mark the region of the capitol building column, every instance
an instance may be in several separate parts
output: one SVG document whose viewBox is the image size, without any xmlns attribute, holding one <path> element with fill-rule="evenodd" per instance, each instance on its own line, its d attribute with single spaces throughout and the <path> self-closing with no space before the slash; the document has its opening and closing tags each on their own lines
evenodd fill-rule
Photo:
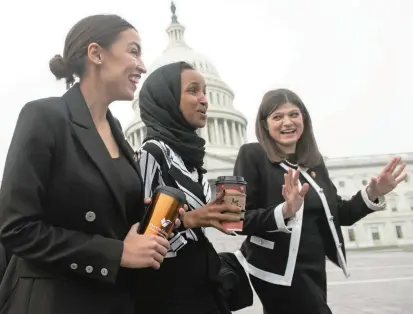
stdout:
<svg viewBox="0 0 413 314">
<path fill-rule="evenodd" d="M 221 136 L 219 130 L 218 119 L 216 118 L 213 119 L 214 123 L 215 139 L 215 143 L 213 144 L 220 145 L 221 143 Z"/>
</svg>

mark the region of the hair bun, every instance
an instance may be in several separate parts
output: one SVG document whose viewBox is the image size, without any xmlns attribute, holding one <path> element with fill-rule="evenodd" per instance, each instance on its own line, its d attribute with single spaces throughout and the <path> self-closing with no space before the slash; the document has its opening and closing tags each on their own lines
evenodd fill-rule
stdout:
<svg viewBox="0 0 413 314">
<path fill-rule="evenodd" d="M 68 78 L 66 77 L 71 74 L 68 71 L 67 66 L 62 56 L 60 55 L 55 55 L 49 62 L 49 66 L 50 70 L 57 79 Z"/>
</svg>

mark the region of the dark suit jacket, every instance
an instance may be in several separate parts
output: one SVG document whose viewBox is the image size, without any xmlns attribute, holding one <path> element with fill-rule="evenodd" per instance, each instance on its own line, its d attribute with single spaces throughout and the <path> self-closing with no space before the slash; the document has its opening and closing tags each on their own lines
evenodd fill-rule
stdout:
<svg viewBox="0 0 413 314">
<path fill-rule="evenodd" d="M 132 224 L 126 218 L 123 190 L 113 162 L 95 127 L 78 85 L 74 85 L 64 96 L 33 101 L 24 106 L 19 116 L 6 161 L 2 186 L 0 192 L 0 237 L 5 248 L 13 254 L 0 289 L 0 314 L 54 314 L 119 313 L 133 313 L 128 290 L 129 270 L 120 267 L 124 239 Z M 107 117 L 114 136 L 121 150 L 138 174 L 140 173 L 131 150 L 122 133 L 119 122 L 108 112 Z"/>
<path fill-rule="evenodd" d="M 246 263 L 250 265 L 249 269 L 258 268 L 257 274 L 265 274 L 261 271 L 267 272 L 268 277 L 276 278 L 270 274 L 282 276 L 286 273 L 287 261 L 291 253 L 299 248 L 290 247 L 292 243 L 291 234 L 280 231 L 274 216 L 274 211 L 277 206 L 283 203 L 282 188 L 286 171 L 280 164 L 270 162 L 265 152 L 258 142 L 242 145 L 234 169 L 234 175 L 243 176 L 247 182 L 247 188 L 246 209 L 243 232 L 247 237 L 242 246 L 241 251 Z M 338 250 L 341 250 L 345 258 L 345 250 L 343 238 L 340 226 L 350 226 L 374 210 L 368 207 L 363 199 L 360 191 L 347 201 L 342 200 L 331 180 L 325 165 L 321 164 L 312 169 L 308 169 L 307 173 L 316 173 L 313 179 L 320 188 L 317 192 L 325 195 L 331 216 L 325 218 L 322 228 L 322 232 L 324 239 L 326 254 L 330 260 L 339 265 Z M 336 229 L 337 240 L 335 241 L 331 230 Z M 284 224 L 288 225 L 288 220 L 284 220 Z M 280 284 L 289 284 L 280 280 Z"/>
</svg>

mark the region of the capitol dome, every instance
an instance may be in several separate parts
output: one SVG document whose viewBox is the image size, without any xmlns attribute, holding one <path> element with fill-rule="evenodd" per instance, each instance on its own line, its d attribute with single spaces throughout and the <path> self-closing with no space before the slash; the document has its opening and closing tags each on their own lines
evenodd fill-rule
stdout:
<svg viewBox="0 0 413 314">
<path fill-rule="evenodd" d="M 169 37 L 169 43 L 163 54 L 150 65 L 146 76 L 158 68 L 166 64 L 180 61 L 184 61 L 190 64 L 203 75 L 206 81 L 207 89 L 207 98 L 209 103 L 207 123 L 205 127 L 198 130 L 199 134 L 206 140 L 206 155 L 205 166 L 211 176 L 218 175 L 231 175 L 234 162 L 240 146 L 246 142 L 246 133 L 247 121 L 245 117 L 237 110 L 233 107 L 234 93 L 230 88 L 221 78 L 216 68 L 206 57 L 190 48 L 186 43 L 184 37 L 185 27 L 179 23 L 175 11 L 175 7 L 173 2 L 171 6 L 172 16 L 172 22 L 166 30 Z M 146 129 L 144 124 L 140 118 L 139 101 L 137 96 L 132 104 L 135 114 L 134 119 L 125 131 L 126 136 L 129 142 L 136 150 L 141 146 L 142 142 L 146 135 Z"/>
</svg>

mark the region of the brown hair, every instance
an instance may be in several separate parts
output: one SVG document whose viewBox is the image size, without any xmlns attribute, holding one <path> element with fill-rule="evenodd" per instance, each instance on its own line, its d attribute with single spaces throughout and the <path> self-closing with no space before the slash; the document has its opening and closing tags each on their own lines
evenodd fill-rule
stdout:
<svg viewBox="0 0 413 314">
<path fill-rule="evenodd" d="M 322 157 L 320 153 L 314 136 L 311 119 L 307 109 L 301 99 L 292 91 L 286 89 L 270 90 L 264 95 L 257 114 L 255 130 L 258 141 L 265 151 L 268 157 L 271 162 L 280 162 L 287 157 L 276 144 L 274 140 L 270 135 L 268 130 L 267 121 L 268 116 L 271 114 L 281 105 L 289 103 L 297 106 L 300 110 L 303 116 L 304 128 L 303 133 L 297 143 L 296 151 L 298 164 L 302 166 L 310 168 L 320 164 Z"/>
<path fill-rule="evenodd" d="M 56 79 L 65 79 L 68 89 L 75 81 L 75 76 L 82 78 L 86 70 L 86 60 L 88 45 L 95 42 L 104 48 L 109 48 L 116 40 L 119 34 L 124 31 L 131 28 L 135 29 L 131 24 L 122 18 L 116 15 L 92 15 L 81 20 L 73 26 L 67 35 L 65 42 L 63 56 L 57 55 L 50 60 L 49 65 L 51 72 L 55 75 Z"/>
</svg>

